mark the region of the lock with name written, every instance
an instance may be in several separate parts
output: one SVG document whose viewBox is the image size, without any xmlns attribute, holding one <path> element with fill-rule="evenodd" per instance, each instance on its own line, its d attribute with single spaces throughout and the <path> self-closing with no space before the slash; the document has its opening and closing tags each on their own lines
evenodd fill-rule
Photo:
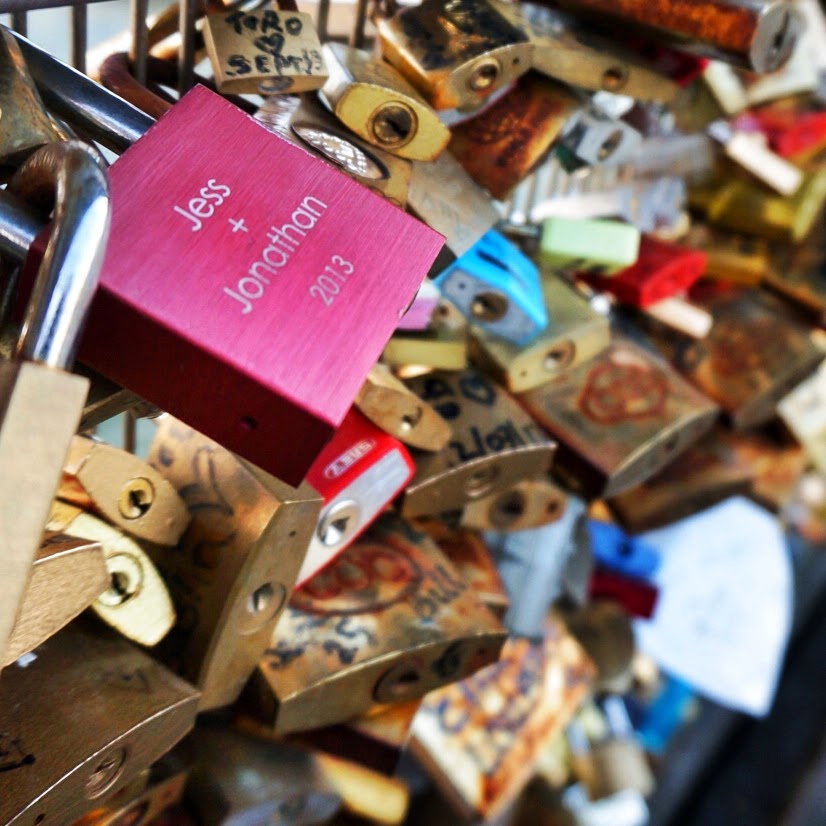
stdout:
<svg viewBox="0 0 826 826">
<path fill-rule="evenodd" d="M 562 489 L 547 478 L 523 479 L 505 490 L 468 504 L 462 512 L 461 525 L 477 530 L 498 531 L 519 531 L 531 529 L 554 522 L 560 519 L 566 508 L 566 496 Z"/>
<path fill-rule="evenodd" d="M 364 141 L 341 124 L 319 102 L 306 97 L 285 96 L 267 98 L 254 117 L 269 129 L 327 162 L 367 188 L 399 207 L 405 207 L 411 178 L 411 163 Z"/>
<path fill-rule="evenodd" d="M 298 147 L 263 128 L 240 109 L 201 86 L 196 86 L 109 168 L 114 193 L 112 227 L 99 285 L 79 355 L 90 366 L 287 482 L 297 484 L 351 407 L 353 398 L 443 244 L 436 233 Z M 112 111 L 132 124 L 131 136 L 152 124 L 123 102 L 27 43 L 24 54 L 52 76 L 54 98 L 74 94 L 78 87 L 111 104 Z M 187 392 L 152 365 L 150 354 L 176 365 Z M 214 139 L 204 145 L 189 127 L 194 120 L 211 123 Z M 370 244 L 359 243 L 345 228 L 370 223 Z M 161 235 L 147 226 L 147 215 L 168 217 Z M 249 153 L 226 153 L 221 134 L 236 146 L 256 147 Z M 176 279 L 165 278 L 170 260 L 176 261 Z M 161 169 L 154 161 L 160 152 L 168 160 Z M 217 391 L 223 403 L 211 404 Z M 373 253 L 381 249 L 381 267 Z"/>
<path fill-rule="evenodd" d="M 714 323 L 709 335 L 698 341 L 687 341 L 674 334 L 660 331 L 654 335 L 655 343 L 682 373 L 704 393 L 719 404 L 734 428 L 744 429 L 765 424 L 776 414 L 777 404 L 785 394 L 814 371 L 823 358 L 823 353 L 811 336 L 811 330 L 804 326 L 782 300 L 765 291 L 717 282 L 699 282 L 692 291 L 692 299 L 713 315 Z"/>
<path fill-rule="evenodd" d="M 100 543 L 110 578 L 110 585 L 90 607 L 100 619 L 128 638 L 145 646 L 154 646 L 166 636 L 175 622 L 175 611 L 164 581 L 143 548 L 133 539 L 116 528 L 75 506 L 55 500 L 46 526 L 47 530 Z"/>
<path fill-rule="evenodd" d="M 328 43 L 323 48 L 324 57 L 330 70 L 330 76 L 320 90 L 320 97 L 341 122 L 363 139 L 393 154 L 413 160 L 430 161 L 439 155 L 446 147 L 450 139 L 450 132 L 411 84 L 393 67 L 366 52 L 336 43 Z"/>
<path fill-rule="evenodd" d="M 581 104 L 573 92 L 562 84 L 532 71 L 520 79 L 514 87 L 479 114 L 454 126 L 449 149 L 476 183 L 483 187 L 495 198 L 503 200 L 537 167 L 550 151 L 556 139 Z"/>
<path fill-rule="evenodd" d="M 530 779 L 540 752 L 564 727 L 588 693 L 594 670 L 586 654 L 557 621 L 548 619 L 541 643 L 515 638 L 508 640 L 499 662 L 458 683 L 435 691 L 427 696 L 414 722 L 411 749 L 456 811 L 466 818 L 495 819 L 517 796 Z"/>
<path fill-rule="evenodd" d="M 10 181 L 9 189 L 26 200 L 36 199 L 47 211 L 54 207 L 54 228 L 49 238 L 22 329 L 11 358 L 0 361 L 0 465 L 0 546 L 3 550 L 3 575 L 0 587 L 0 650 L 4 653 L 24 596 L 68 448 L 82 414 L 89 382 L 85 379 L 64 371 L 73 362 L 74 352 L 98 274 L 109 228 L 109 191 L 104 169 L 92 150 L 73 140 L 62 144 L 49 144 L 32 154 Z"/>
<path fill-rule="evenodd" d="M 521 348 L 492 335 L 477 327 L 471 329 L 470 356 L 473 363 L 513 393 L 520 393 L 542 384 L 562 372 L 573 368 L 595 356 L 607 347 L 610 341 L 610 328 L 607 318 L 593 309 L 587 300 L 562 278 L 548 271 L 542 271 L 542 287 L 545 306 L 550 309 L 548 326 L 533 343 Z"/>
<path fill-rule="evenodd" d="M 378 363 L 372 368 L 355 400 L 355 405 L 361 413 L 381 429 L 408 445 L 425 451 L 438 451 L 444 448 L 450 439 L 452 432 L 450 426 L 432 407 L 417 396 L 382 363 Z"/>
<path fill-rule="evenodd" d="M 205 46 L 211 63 L 218 91 L 225 93 L 271 94 L 305 92 L 319 89 L 328 78 L 328 70 L 311 15 L 295 11 L 282 11 L 272 8 L 249 10 L 239 8 L 225 10 L 205 16 L 203 30 Z"/>
<path fill-rule="evenodd" d="M 408 204 L 408 210 L 446 238 L 443 253 L 458 257 L 465 253 L 490 229 L 499 221 L 500 216 L 490 197 L 468 174 L 450 151 L 444 151 L 432 162 L 412 162 Z"/>
<path fill-rule="evenodd" d="M 554 268 L 563 268 L 606 276 L 614 274 L 634 264 L 638 258 L 641 234 L 637 228 L 623 222 L 610 220 L 551 217 L 543 222 L 540 243 L 539 258 L 543 265 Z"/>
<path fill-rule="evenodd" d="M 324 449 L 307 474 L 306 481 L 322 495 L 323 505 L 297 580 L 297 587 L 303 585 L 354 541 L 388 505 L 415 473 L 413 461 L 401 442 L 377 427 L 356 409 L 352 409 L 331 441 Z"/>
<path fill-rule="evenodd" d="M 497 659 L 505 636 L 504 630 L 463 581 L 433 542 L 394 514 L 386 513 L 331 565 L 294 593 L 246 692 L 246 707 L 259 722 L 277 734 L 315 728 L 342 722 L 381 704 L 415 699 L 449 681 L 460 679 Z"/>
<path fill-rule="evenodd" d="M 522 395 L 520 399 L 530 413 L 559 443 L 553 472 L 565 485 L 590 497 L 609 497 L 645 481 L 705 434 L 718 416 L 718 408 L 659 358 L 623 339 L 615 339 L 609 347 L 594 359 Z"/>
<path fill-rule="evenodd" d="M 427 0 L 423 4 L 404 8 L 391 18 L 379 18 L 377 25 L 379 45 L 384 58 L 398 69 L 426 98 L 434 108 L 469 110 L 477 108 L 494 92 L 506 86 L 530 69 L 532 46 L 526 33 L 511 22 L 494 3 L 483 0 Z"/>
<path fill-rule="evenodd" d="M 508 393 L 473 369 L 458 373 L 436 372 L 407 380 L 407 384 L 417 395 L 433 405 L 452 427 L 453 437 L 445 449 L 435 454 L 420 454 L 415 457 L 416 471 L 401 500 L 401 513 L 407 516 L 431 515 L 462 508 L 468 503 L 509 487 L 523 478 L 541 475 L 548 470 L 554 454 L 555 444 Z"/>
<path fill-rule="evenodd" d="M 472 247 L 434 279 L 444 296 L 472 323 L 499 337 L 517 344 L 526 344 L 537 336 L 549 323 L 541 287 L 539 272 L 535 264 L 504 236 L 491 229 Z"/>
<path fill-rule="evenodd" d="M 17 42 L 4 27 L 0 27 L 0 76 L 2 83 L 0 94 L 0 111 L 4 128 L 0 132 L 0 164 L 16 164 L 42 145 L 60 140 L 60 134 L 50 120 L 36 87 L 29 73 Z"/>
<path fill-rule="evenodd" d="M 663 0 L 641 6 L 630 0 L 621 0 L 615 3 L 608 0 L 560 0 L 558 5 L 565 10 L 611 29 L 616 36 L 624 29 L 650 35 L 654 39 L 700 56 L 719 59 L 759 72 L 771 72 L 782 66 L 792 53 L 801 28 L 801 21 L 793 3 L 783 0 Z"/>
<path fill-rule="evenodd" d="M 740 459 L 721 437 L 719 430 L 715 430 L 682 454 L 677 461 L 671 463 L 644 483 L 608 500 L 608 504 L 612 512 L 627 530 L 637 533 L 655 529 L 695 514 L 732 496 L 747 495 L 752 487 L 753 470 Z"/>
<path fill-rule="evenodd" d="M 78 620 L 41 645 L 31 662 L 14 664 L 3 671 L 0 699 L 0 821 L 16 826 L 49 820 L 68 824 L 147 768 L 180 740 L 194 725 L 198 693 L 135 646 L 111 632 Z M 67 702 L 67 697 L 77 697 L 78 702 Z"/>
<path fill-rule="evenodd" d="M 160 653 L 167 663 L 201 689 L 200 710 L 227 706 L 236 699 L 263 652 L 297 578 L 321 505 L 320 497 L 307 483 L 295 490 L 173 418 L 165 415 L 160 421 L 147 460 L 182 495 L 192 519 L 177 548 L 156 550 L 152 555 L 168 582 L 179 616 L 177 623 Z"/>
<path fill-rule="evenodd" d="M 658 239 L 651 235 L 646 234 L 641 237 L 638 257 L 635 263 L 606 279 L 586 271 L 580 275 L 593 287 L 609 293 L 622 303 L 639 308 L 644 308 L 685 291 L 703 275 L 706 267 L 706 257 L 703 252 Z"/>
<path fill-rule="evenodd" d="M 464 528 L 453 528 L 436 518 L 422 518 L 415 521 L 416 527 L 430 536 L 464 580 L 488 609 L 501 620 L 509 607 L 509 598 L 495 565 L 490 552 L 478 532 Z"/>
<path fill-rule="evenodd" d="M 168 481 L 144 461 L 132 454 L 93 439 L 78 436 L 73 439 L 64 466 L 63 478 L 57 492 L 58 498 L 99 516 L 122 531 L 142 540 L 166 546 L 175 545 L 185 530 L 190 518 L 183 501 Z"/>
<path fill-rule="evenodd" d="M 313 753 L 282 743 L 268 742 L 234 730 L 218 720 L 203 719 L 182 746 L 194 761 L 187 790 L 190 803 L 203 826 L 228 826 L 241 823 L 268 823 L 300 826 L 325 822 L 341 808 L 341 796 L 325 773 L 322 766 Z"/>
<path fill-rule="evenodd" d="M 498 7 L 505 12 L 512 10 L 516 22 L 526 29 L 533 43 L 533 68 L 552 78 L 582 89 L 620 93 L 644 101 L 670 102 L 680 89 L 679 85 L 671 78 L 655 69 L 631 49 L 614 39 L 605 37 L 584 27 L 580 21 L 555 9 L 535 3 L 526 2 L 515 5 L 503 2 Z"/>
<path fill-rule="evenodd" d="M 34 561 L 29 581 L 15 623 L 0 661 L 0 667 L 9 665 L 50 637 L 86 609 L 104 592 L 110 587 L 111 580 L 100 543 L 47 531 Z"/>
</svg>

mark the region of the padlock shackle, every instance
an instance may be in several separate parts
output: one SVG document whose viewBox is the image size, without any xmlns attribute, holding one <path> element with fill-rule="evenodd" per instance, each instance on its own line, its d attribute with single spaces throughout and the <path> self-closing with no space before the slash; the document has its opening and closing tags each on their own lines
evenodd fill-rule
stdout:
<svg viewBox="0 0 826 826">
<path fill-rule="evenodd" d="M 29 70 L 48 110 L 64 120 L 77 130 L 83 137 L 91 139 L 119 154 L 123 152 L 146 133 L 155 120 L 76 70 L 58 60 L 16 32 L 11 32 L 19 44 Z"/>
<path fill-rule="evenodd" d="M 31 294 L 15 356 L 22 359 L 61 369 L 71 366 L 82 328 L 95 292 L 108 238 L 111 214 L 108 179 L 102 162 L 91 148 L 79 141 L 67 141 L 47 145 L 33 153 L 15 173 L 8 186 L 12 193 L 35 205 L 54 205 L 52 229 Z"/>
</svg>

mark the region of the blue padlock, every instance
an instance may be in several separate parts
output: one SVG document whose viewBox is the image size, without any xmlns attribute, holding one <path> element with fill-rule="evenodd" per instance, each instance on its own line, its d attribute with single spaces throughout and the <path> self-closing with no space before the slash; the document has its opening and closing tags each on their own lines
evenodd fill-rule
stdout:
<svg viewBox="0 0 826 826">
<path fill-rule="evenodd" d="M 596 563 L 616 572 L 634 578 L 649 580 L 659 568 L 660 558 L 656 550 L 636 537 L 630 536 L 615 525 L 595 520 L 589 520 L 587 524 L 592 550 Z"/>
<path fill-rule="evenodd" d="M 469 321 L 491 333 L 518 345 L 527 344 L 548 326 L 548 319 L 538 269 L 518 248 L 497 231 L 489 230 L 474 245 L 434 279 L 445 297 L 450 300 Z"/>
</svg>

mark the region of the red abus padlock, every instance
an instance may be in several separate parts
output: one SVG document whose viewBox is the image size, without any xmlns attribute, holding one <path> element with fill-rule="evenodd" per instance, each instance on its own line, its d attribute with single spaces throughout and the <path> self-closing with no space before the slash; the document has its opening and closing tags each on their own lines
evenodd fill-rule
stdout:
<svg viewBox="0 0 826 826">
<path fill-rule="evenodd" d="M 333 559 L 373 522 L 412 477 L 415 468 L 411 457 L 402 443 L 373 424 L 354 407 L 349 412 L 341 426 L 311 467 L 305 479 L 323 496 L 324 504 L 297 581 L 298 588 Z"/>
<path fill-rule="evenodd" d="M 110 171 L 113 207 L 111 239 L 79 356 L 82 361 L 289 484 L 298 484 L 344 417 L 371 366 L 375 363 L 444 241 L 437 233 L 292 143 L 273 134 L 236 107 L 201 86 L 195 87 L 114 163 Z"/>
</svg>

